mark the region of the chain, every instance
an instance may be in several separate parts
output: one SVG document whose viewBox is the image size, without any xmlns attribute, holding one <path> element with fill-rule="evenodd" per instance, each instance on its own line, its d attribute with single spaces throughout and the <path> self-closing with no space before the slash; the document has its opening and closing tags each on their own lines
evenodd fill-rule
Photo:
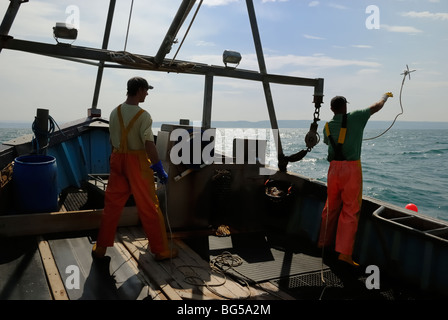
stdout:
<svg viewBox="0 0 448 320">
<path fill-rule="evenodd" d="M 315 110 L 313 116 L 313 121 L 310 126 L 310 130 L 305 137 L 306 148 L 294 154 L 289 156 L 281 155 L 279 157 L 279 167 L 280 171 L 286 171 L 286 169 L 288 162 L 296 162 L 302 160 L 312 148 L 320 142 L 320 136 L 317 131 L 318 127 L 318 121 L 320 121 L 320 109 L 322 101 L 322 96 L 314 96 Z"/>
<path fill-rule="evenodd" d="M 305 142 L 307 147 L 307 152 L 310 152 L 314 146 L 318 144 L 320 140 L 320 137 L 317 131 L 318 127 L 318 121 L 320 121 L 320 112 L 321 104 L 320 97 L 315 97 L 315 110 L 313 116 L 313 122 L 310 127 L 310 131 L 307 134 L 305 138 Z M 316 99 L 320 99 L 317 102 Z"/>
</svg>

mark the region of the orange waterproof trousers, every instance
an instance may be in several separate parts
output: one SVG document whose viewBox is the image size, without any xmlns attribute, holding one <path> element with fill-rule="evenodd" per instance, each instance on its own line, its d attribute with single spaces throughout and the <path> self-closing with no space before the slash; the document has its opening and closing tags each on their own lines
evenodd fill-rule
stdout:
<svg viewBox="0 0 448 320">
<path fill-rule="evenodd" d="M 113 152 L 110 161 L 110 175 L 108 184 L 105 195 L 105 205 L 97 241 L 97 245 L 103 247 L 113 246 L 117 226 L 123 209 L 130 195 L 133 194 L 136 204 L 140 220 L 149 242 L 150 250 L 155 254 L 168 252 L 169 250 L 164 218 L 160 208 L 158 199 L 155 191 L 154 174 L 149 161 L 144 150 L 139 151 L 129 151 L 126 153 Z"/>
<path fill-rule="evenodd" d="M 362 170 L 360 160 L 356 161 L 331 161 L 328 172 L 327 185 L 327 200 L 322 213 L 322 220 L 318 245 L 321 247 L 331 245 L 335 239 L 335 251 L 348 255 L 352 255 L 355 238 L 358 226 L 359 215 L 361 207 L 362 197 Z"/>
</svg>

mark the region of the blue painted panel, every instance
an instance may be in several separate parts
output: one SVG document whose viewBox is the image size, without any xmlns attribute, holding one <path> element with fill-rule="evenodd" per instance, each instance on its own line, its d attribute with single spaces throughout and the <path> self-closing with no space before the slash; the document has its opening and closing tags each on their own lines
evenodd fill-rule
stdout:
<svg viewBox="0 0 448 320">
<path fill-rule="evenodd" d="M 88 174 L 105 174 L 109 173 L 109 159 L 111 151 L 111 147 L 109 141 L 109 135 L 107 130 L 94 128 L 85 132 L 81 135 L 75 138 L 63 142 L 49 149 L 47 153 L 56 158 L 58 169 L 58 188 L 59 192 L 68 187 L 81 187 L 83 182 L 88 179 Z"/>
<path fill-rule="evenodd" d="M 109 165 L 109 159 L 111 152 L 111 146 L 109 140 L 109 134 L 103 130 L 93 130 L 89 136 L 91 145 L 94 146 L 91 150 L 90 159 L 90 173 L 109 173 L 110 168 Z"/>
</svg>

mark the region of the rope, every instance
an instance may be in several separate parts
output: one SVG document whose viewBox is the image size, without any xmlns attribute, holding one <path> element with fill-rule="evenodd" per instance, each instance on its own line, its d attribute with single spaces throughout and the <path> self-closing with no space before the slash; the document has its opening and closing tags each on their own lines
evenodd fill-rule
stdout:
<svg viewBox="0 0 448 320">
<path fill-rule="evenodd" d="M 166 184 L 164 185 L 163 186 L 164 190 L 165 202 L 165 211 L 166 221 L 170 236 L 170 245 L 169 243 L 170 251 L 170 262 L 171 268 L 173 265 L 173 240 L 172 231 L 168 214 L 168 201 L 167 188 Z"/>
<path fill-rule="evenodd" d="M 170 65 L 173 64 L 173 63 L 183 44 L 195 19 L 200 8 L 202 4 L 203 0 L 201 0 L 190 23 L 184 36 L 175 54 L 170 63 Z"/>
<path fill-rule="evenodd" d="M 56 126 L 62 134 L 63 134 L 59 126 L 55 120 L 50 116 L 48 116 L 49 125 L 49 129 L 46 131 L 39 130 L 36 126 L 36 117 L 32 124 L 32 130 L 34 134 L 34 136 L 32 140 L 32 145 L 35 149 L 37 154 L 38 152 L 39 154 L 39 150 L 42 150 L 48 147 L 50 138 L 54 131 Z M 41 147 L 37 138 L 37 135 L 46 137 L 46 145 Z"/>
<path fill-rule="evenodd" d="M 326 239 L 327 233 L 328 224 L 329 214 L 329 202 L 327 198 L 327 212 L 325 224 L 324 237 L 324 243 L 322 244 L 321 259 L 321 279 L 322 283 L 326 283 L 325 279 L 324 278 L 324 261 L 323 263 L 324 257 L 324 252 Z"/>
<path fill-rule="evenodd" d="M 403 87 L 405 82 L 406 76 L 408 76 L 409 74 L 409 78 L 410 80 L 410 73 L 415 71 L 416 70 L 411 71 L 410 72 L 408 67 L 402 74 L 403 76 L 404 74 L 400 90 L 399 100 L 401 111 L 401 112 L 397 114 L 392 123 L 384 132 L 374 137 L 368 138 L 363 139 L 363 141 L 366 141 L 375 139 L 380 137 L 390 130 L 392 128 L 396 121 L 398 117 L 404 113 L 403 107 L 402 104 L 402 95 Z"/>
<path fill-rule="evenodd" d="M 125 41 L 124 50 L 122 51 L 126 51 L 126 50 L 128 39 L 129 32 L 130 26 L 132 15 L 133 8 L 134 2 L 134 0 L 132 0 L 130 10 L 128 21 L 126 36 Z"/>
<path fill-rule="evenodd" d="M 183 265 L 175 268 L 180 271 L 184 276 L 184 281 L 191 285 L 205 287 L 211 292 L 217 296 L 226 299 L 233 299 L 232 297 L 228 297 L 220 293 L 213 288 L 219 287 L 224 285 L 227 281 L 225 274 L 219 270 L 213 268 L 207 277 L 209 277 L 213 272 L 217 273 L 223 277 L 223 279 L 221 282 L 214 284 L 207 283 L 207 282 L 193 271 L 193 273 L 184 272 L 179 269 L 184 268 L 190 268 L 191 270 L 195 269 L 202 269 L 208 272 L 204 267 L 192 265 Z"/>
<path fill-rule="evenodd" d="M 144 70 L 165 70 L 169 72 L 174 71 L 183 71 L 190 70 L 196 66 L 192 63 L 185 62 L 174 64 L 176 65 L 162 66 L 158 67 L 152 62 L 141 56 L 124 51 L 117 51 L 115 52 L 110 52 L 109 55 L 114 62 L 124 65 Z"/>
<path fill-rule="evenodd" d="M 175 268 L 184 275 L 184 281 L 188 284 L 195 286 L 204 287 L 217 296 L 228 300 L 236 298 L 233 296 L 227 296 L 215 290 L 214 288 L 224 286 L 227 281 L 226 275 L 230 269 L 237 272 L 234 268 L 239 266 L 244 262 L 241 258 L 226 251 L 209 261 L 209 265 L 210 269 L 202 266 L 192 265 L 180 265 Z M 217 283 L 212 284 L 208 283 L 193 270 L 196 269 L 201 269 L 208 273 L 206 278 L 210 279 L 212 274 L 214 273 L 222 277 L 224 279 Z M 251 293 L 248 281 L 244 279 L 240 278 L 244 283 L 245 288 L 246 287 L 248 292 L 246 296 L 238 298 L 241 299 L 248 299 L 251 297 Z M 182 271 L 183 268 L 188 268 L 193 272 Z"/>
</svg>

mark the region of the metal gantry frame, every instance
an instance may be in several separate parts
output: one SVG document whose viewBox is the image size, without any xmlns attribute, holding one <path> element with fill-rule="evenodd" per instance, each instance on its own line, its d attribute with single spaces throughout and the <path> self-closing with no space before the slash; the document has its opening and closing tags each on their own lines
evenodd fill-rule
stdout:
<svg viewBox="0 0 448 320">
<path fill-rule="evenodd" d="M 92 104 L 87 116 L 101 116 L 101 112 L 97 107 L 103 73 L 104 68 L 117 68 L 138 69 L 162 72 L 171 72 L 201 75 L 205 76 L 202 127 L 210 128 L 211 124 L 213 88 L 214 77 L 225 77 L 262 82 L 271 128 L 275 130 L 279 129 L 270 87 L 270 83 L 290 85 L 314 87 L 314 100 L 315 110 L 319 110 L 323 101 L 323 94 L 324 80 L 320 78 L 307 78 L 270 74 L 267 71 L 254 7 L 253 0 L 246 0 L 247 7 L 259 68 L 259 72 L 241 69 L 207 65 L 202 63 L 168 59 L 164 58 L 170 51 L 177 34 L 193 6 L 197 0 L 183 0 L 155 56 L 138 55 L 132 55 L 132 58 L 137 59 L 140 64 L 130 65 L 117 62 L 116 56 L 117 52 L 107 49 L 115 8 L 116 0 L 110 0 L 109 8 L 103 40 L 102 48 L 100 49 L 63 44 L 52 44 L 16 39 L 8 34 L 21 5 L 29 0 L 10 0 L 10 4 L 0 27 L 0 50 L 7 49 L 28 52 L 97 66 L 98 70 Z M 276 139 L 277 152 L 279 157 L 283 157 L 283 151 L 280 139 Z M 124 56 L 127 52 L 119 52 Z"/>
</svg>

